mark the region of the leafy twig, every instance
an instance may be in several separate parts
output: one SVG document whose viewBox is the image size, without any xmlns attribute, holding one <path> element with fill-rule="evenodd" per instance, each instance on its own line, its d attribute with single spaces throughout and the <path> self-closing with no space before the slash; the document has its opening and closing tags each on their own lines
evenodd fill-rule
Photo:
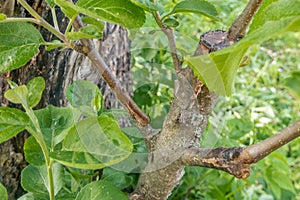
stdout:
<svg viewBox="0 0 300 200">
<path fill-rule="evenodd" d="M 300 136 L 300 120 L 299 120 L 283 130 L 279 133 L 256 144 L 245 147 L 237 147 L 227 148 L 223 147 L 213 148 L 191 148 L 187 150 L 182 157 L 182 162 L 186 165 L 206 167 L 222 170 L 227 172 L 239 178 L 247 178 L 250 174 L 250 165 L 257 162 L 265 157 L 277 149 L 281 147 L 292 140 Z"/>
<path fill-rule="evenodd" d="M 38 19 L 32 18 L 5 18 L 7 19 L 0 21 L 3 22 L 27 22 L 32 23 L 37 25 L 42 26 L 48 30 L 56 36 L 65 43 L 68 44 L 69 42 L 62 33 L 58 31 L 48 23 L 45 21 L 44 20 L 42 21 Z"/>
<path fill-rule="evenodd" d="M 61 40 L 65 42 L 65 43 L 69 43 L 68 42 L 64 35 L 58 30 L 52 26 L 39 15 L 34 9 L 29 6 L 25 0 L 18 0 L 19 3 L 32 15 L 35 19 L 27 20 L 28 18 L 25 19 L 25 21 L 31 22 L 42 26 L 48 30 L 56 36 Z M 3 21 L 22 21 L 21 18 L 9 18 L 5 20 Z"/>
<path fill-rule="evenodd" d="M 82 53 L 88 57 L 101 74 L 103 78 L 107 83 L 118 99 L 132 117 L 136 121 L 143 126 L 145 126 L 149 124 L 149 119 L 146 115 L 136 104 L 125 90 L 120 84 L 118 80 L 116 78 L 112 73 L 110 69 L 106 64 L 96 48 L 92 40 L 86 39 L 81 39 L 82 46 L 78 45 L 75 49 L 75 50 L 81 53 Z M 80 30 L 79 29 L 83 27 L 83 24 L 80 17 L 78 16 L 77 16 L 74 21 L 73 25 L 76 31 Z"/>
<path fill-rule="evenodd" d="M 233 23 L 230 28 L 228 34 L 228 38 L 233 41 L 235 41 L 239 38 L 241 38 L 245 36 L 246 30 L 255 13 L 260 6 L 263 0 L 250 0 L 247 5 L 243 11 L 239 16 Z"/>
</svg>

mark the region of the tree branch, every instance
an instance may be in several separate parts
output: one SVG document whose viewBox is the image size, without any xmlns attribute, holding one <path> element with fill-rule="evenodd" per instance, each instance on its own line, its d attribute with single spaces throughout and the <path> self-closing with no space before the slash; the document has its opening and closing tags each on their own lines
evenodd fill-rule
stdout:
<svg viewBox="0 0 300 200">
<path fill-rule="evenodd" d="M 233 41 L 235 41 L 245 36 L 246 30 L 255 13 L 260 6 L 263 0 L 250 0 L 247 5 L 243 11 L 239 16 L 233 23 L 230 28 L 228 34 L 228 38 Z"/>
<path fill-rule="evenodd" d="M 296 121 L 296 122 L 284 129 L 279 133 L 260 142 L 256 144 L 254 144 L 245 148 L 245 149 L 252 157 L 254 159 L 248 162 L 254 163 L 262 159 L 277 149 L 289 142 L 300 136 L 300 120 Z"/>
<path fill-rule="evenodd" d="M 243 147 L 236 147 L 230 148 L 220 147 L 211 149 L 209 148 L 197 148 L 193 147 L 186 150 L 182 157 L 182 161 L 184 165 L 191 166 L 196 166 L 212 168 L 224 171 L 228 173 L 233 175 L 238 178 L 247 178 L 250 174 L 250 164 L 242 162 L 250 156 L 244 151 Z"/>
<path fill-rule="evenodd" d="M 300 119 L 293 124 L 283 130 L 279 133 L 256 144 L 245 147 L 234 147 L 230 148 L 220 147 L 211 149 L 207 148 L 202 148 L 202 149 L 193 147 L 186 150 L 181 159 L 184 165 L 196 166 L 207 167 L 222 170 L 233 175 L 238 178 L 247 178 L 250 174 L 250 165 L 257 162 L 265 157 L 277 149 L 281 147 L 287 143 L 300 136 Z"/>
<path fill-rule="evenodd" d="M 167 36 L 170 48 L 172 60 L 173 60 L 174 67 L 177 73 L 179 73 L 182 68 L 182 63 L 179 58 L 177 50 L 175 37 L 173 29 L 168 27 L 163 24 L 162 20 L 157 12 L 153 12 L 153 15 L 157 23 L 161 29 L 165 34 Z"/>
<path fill-rule="evenodd" d="M 105 80 L 120 102 L 125 108 L 134 120 L 136 120 L 139 125 L 145 126 L 149 124 L 149 119 L 146 115 L 136 104 L 132 99 L 125 89 L 121 86 L 119 82 L 116 78 L 112 73 L 110 69 L 106 64 L 96 48 L 92 40 L 86 39 L 81 39 L 81 45 L 76 45 L 75 50 L 85 55 L 89 58 L 100 73 L 104 80 Z M 83 27 L 83 24 L 80 17 L 78 16 L 77 16 L 74 21 L 73 25 L 76 31 L 80 30 L 79 29 Z"/>
</svg>

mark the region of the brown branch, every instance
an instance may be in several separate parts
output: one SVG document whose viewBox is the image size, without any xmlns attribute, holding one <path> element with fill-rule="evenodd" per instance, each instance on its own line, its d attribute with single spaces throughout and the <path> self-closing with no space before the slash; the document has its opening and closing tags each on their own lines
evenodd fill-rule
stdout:
<svg viewBox="0 0 300 200">
<path fill-rule="evenodd" d="M 268 155 L 277 149 L 289 142 L 300 136 L 300 120 L 296 121 L 296 122 L 284 129 L 279 133 L 260 142 L 256 144 L 254 144 L 245 148 L 246 151 L 252 156 L 253 160 L 250 161 L 251 163 L 256 162 L 260 160 Z"/>
<path fill-rule="evenodd" d="M 149 124 L 149 119 L 146 115 L 136 104 L 127 92 L 120 84 L 119 82 L 113 74 L 110 69 L 106 64 L 96 48 L 92 40 L 86 39 L 81 39 L 81 46 L 79 45 L 75 46 L 75 50 L 85 55 L 89 58 L 100 73 L 104 80 L 105 80 L 120 102 L 125 108 L 134 120 L 136 120 L 139 125 L 145 126 Z M 73 24 L 74 28 L 78 31 L 79 29 L 83 27 L 83 24 L 80 17 L 78 16 L 77 16 Z"/>
<path fill-rule="evenodd" d="M 263 0 L 250 0 L 247 5 L 243 11 L 235 21 L 234 21 L 229 30 L 228 37 L 230 40 L 235 41 L 245 36 L 246 30 L 255 13 L 260 6 Z"/>
<path fill-rule="evenodd" d="M 238 178 L 247 178 L 250 174 L 250 165 L 257 162 L 262 159 L 268 155 L 272 152 L 281 147 L 287 143 L 300 136 L 300 120 L 299 120 L 283 130 L 279 133 L 256 144 L 245 147 L 234 147 L 230 148 L 220 147 L 211 149 L 207 148 L 202 148 L 202 149 L 193 147 L 186 150 L 181 159 L 184 165 L 196 166 L 207 167 L 222 170 L 231 174 Z"/>
</svg>

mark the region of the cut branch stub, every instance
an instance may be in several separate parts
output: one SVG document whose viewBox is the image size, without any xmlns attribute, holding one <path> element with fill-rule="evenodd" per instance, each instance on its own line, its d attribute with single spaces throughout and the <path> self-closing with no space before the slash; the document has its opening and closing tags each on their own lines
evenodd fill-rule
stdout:
<svg viewBox="0 0 300 200">
<path fill-rule="evenodd" d="M 205 33 L 200 36 L 200 44 L 204 54 L 210 53 L 215 51 L 220 50 L 229 46 L 233 44 L 231 41 L 231 44 L 227 38 L 228 34 L 226 31 L 220 30 L 213 30 Z"/>
</svg>

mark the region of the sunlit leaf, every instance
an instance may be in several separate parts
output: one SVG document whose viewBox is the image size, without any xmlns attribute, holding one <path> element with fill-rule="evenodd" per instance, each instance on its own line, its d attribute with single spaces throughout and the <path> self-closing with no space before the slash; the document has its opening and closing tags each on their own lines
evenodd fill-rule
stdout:
<svg viewBox="0 0 300 200">
<path fill-rule="evenodd" d="M 46 143 L 50 149 L 54 148 L 55 145 L 62 141 L 68 132 L 71 127 L 75 124 L 79 117 L 79 115 L 70 108 L 61 108 L 50 105 L 43 109 L 37 110 L 34 112 L 39 122 L 40 127 Z"/>
<path fill-rule="evenodd" d="M 179 2 L 168 15 L 179 13 L 194 13 L 201 14 L 210 18 L 215 19 L 213 20 L 218 20 L 217 17 L 218 13 L 214 5 L 204 0 L 184 0 L 186 1 Z"/>
<path fill-rule="evenodd" d="M 271 0 L 267 1 L 263 1 L 258 13 L 255 15 L 250 27 L 250 32 L 255 30 L 272 21 L 280 21 L 284 18 L 299 18 L 300 2 L 297 0 L 291 0 L 287 1 L 283 0 Z M 299 23 L 298 25 L 294 28 L 299 27 Z"/>
<path fill-rule="evenodd" d="M 47 166 L 42 166 L 38 167 L 31 165 L 30 165 L 23 169 L 21 176 L 21 184 L 24 189 L 25 190 L 39 196 L 39 198 L 44 199 L 49 199 L 48 191 L 50 191 L 50 188 L 48 178 Z M 53 178 L 54 184 L 54 194 L 57 194 L 62 187 L 63 185 L 62 179 L 63 175 L 63 167 L 58 163 L 54 163 L 52 167 Z"/>
<path fill-rule="evenodd" d="M 88 39 L 101 38 L 102 36 L 102 32 L 99 32 L 99 31 L 96 27 L 92 25 L 89 25 L 82 28 L 77 32 L 69 32 L 66 34 L 67 38 L 71 39 L 72 40 L 78 40 L 83 38 Z"/>
<path fill-rule="evenodd" d="M 1 183 L 0 181 L 0 195 L 3 200 L 8 200 L 8 194 L 6 189 Z"/>
<path fill-rule="evenodd" d="M 6 15 L 2 13 L 0 13 L 0 21 L 2 21 L 6 19 Z"/>
<path fill-rule="evenodd" d="M 30 137 L 26 139 L 24 146 L 24 152 L 26 161 L 31 164 L 37 166 L 45 165 L 45 161 L 44 156 L 42 150 L 40 146 L 37 142 L 33 136 L 30 136 Z"/>
<path fill-rule="evenodd" d="M 25 129 L 29 124 L 29 118 L 25 113 L 20 110 L 14 108 L 4 107 L 0 107 L 0 143 L 1 143 L 8 140 L 16 135 Z"/>
<path fill-rule="evenodd" d="M 53 0 L 46 0 L 47 4 L 51 7 L 53 8 L 55 5 L 55 4 Z"/>
<path fill-rule="evenodd" d="M 257 16 L 264 15 L 265 21 L 255 21 L 257 17 L 255 17 L 252 28 L 248 34 L 240 41 L 231 47 L 203 56 L 189 57 L 186 60 L 199 78 L 205 82 L 210 90 L 215 92 L 219 95 L 230 95 L 232 92 L 235 75 L 244 54 L 250 46 L 259 44 L 264 41 L 283 33 L 290 31 L 300 31 L 300 16 L 299 1 L 293 0 L 288 3 L 284 7 L 284 0 L 279 0 L 276 4 L 271 2 L 269 4 L 268 9 L 276 9 L 276 15 L 271 13 L 267 14 L 263 10 L 259 10 Z M 291 12 L 286 12 L 286 8 L 293 7 Z M 278 6 L 281 1 L 282 6 L 278 8 Z M 292 13 L 290 15 L 285 13 Z"/>
<path fill-rule="evenodd" d="M 36 197 L 35 196 L 35 195 L 31 193 L 26 193 L 28 194 L 25 194 L 18 198 L 18 200 L 34 200 L 38 198 Z M 40 197 L 39 195 L 40 200 L 44 200 Z M 46 198 L 45 200 L 47 200 Z"/>
<path fill-rule="evenodd" d="M 131 2 L 132 2 L 138 6 L 146 10 L 147 11 L 151 12 L 152 11 L 157 11 L 162 12 L 163 10 L 163 8 L 161 4 L 157 2 L 154 3 L 149 0 L 131 0 Z"/>
<path fill-rule="evenodd" d="M 42 97 L 42 94 L 45 88 L 45 82 L 43 78 L 41 77 L 36 77 L 32 79 L 27 83 L 28 95 L 28 106 L 32 108 L 36 106 L 38 104 Z"/>
<path fill-rule="evenodd" d="M 82 13 L 86 15 L 97 19 L 101 19 L 108 22 L 119 24 L 128 28 L 136 28 L 140 27 L 144 24 L 145 20 L 145 15 L 144 10 L 140 7 L 134 4 L 129 0 L 116 1 L 114 0 L 79 0 L 75 5 L 71 3 L 64 0 L 55 0 L 55 3 L 62 7 L 62 8 L 69 13 L 66 15 L 73 17 L 78 13 Z"/>
<path fill-rule="evenodd" d="M 88 81 L 80 80 L 73 82 L 73 84 L 68 87 L 66 91 L 66 96 L 68 100 L 73 107 L 78 108 L 83 112 L 83 114 L 90 116 L 96 116 L 101 113 L 104 108 L 104 102 L 103 97 L 98 87 L 94 84 Z"/>
<path fill-rule="evenodd" d="M 66 16 L 70 18 L 74 18 L 76 16 L 80 13 L 79 9 L 71 2 L 64 0 L 54 0 L 54 3 L 60 6 L 61 9 Z"/>
<path fill-rule="evenodd" d="M 50 153 L 51 157 L 64 164 L 65 165 L 72 167 L 88 169 L 95 169 L 100 168 L 117 163 L 123 160 L 129 156 L 133 148 L 133 147 L 129 139 L 123 134 L 118 125 L 116 121 L 106 116 L 101 116 L 99 117 L 90 117 L 85 119 L 81 121 L 75 126 L 71 128 L 63 143 L 63 151 L 56 152 Z"/>
<path fill-rule="evenodd" d="M 0 25 L 0 72 L 6 72 L 11 70 L 16 69 L 26 64 L 38 51 L 39 46 L 43 43 L 43 39 L 41 35 L 37 29 L 32 25 L 27 23 L 19 22 L 1 22 Z"/>
<path fill-rule="evenodd" d="M 108 182 L 101 180 L 99 181 L 95 181 L 86 185 L 86 186 L 82 188 L 82 189 L 78 194 L 75 200 L 97 199 L 106 200 L 129 200 L 129 198 L 115 186 Z"/>
<path fill-rule="evenodd" d="M 26 86 L 24 85 L 11 89 L 6 91 L 4 95 L 6 99 L 7 99 L 11 102 L 17 104 L 28 105 L 28 90 Z"/>
</svg>

